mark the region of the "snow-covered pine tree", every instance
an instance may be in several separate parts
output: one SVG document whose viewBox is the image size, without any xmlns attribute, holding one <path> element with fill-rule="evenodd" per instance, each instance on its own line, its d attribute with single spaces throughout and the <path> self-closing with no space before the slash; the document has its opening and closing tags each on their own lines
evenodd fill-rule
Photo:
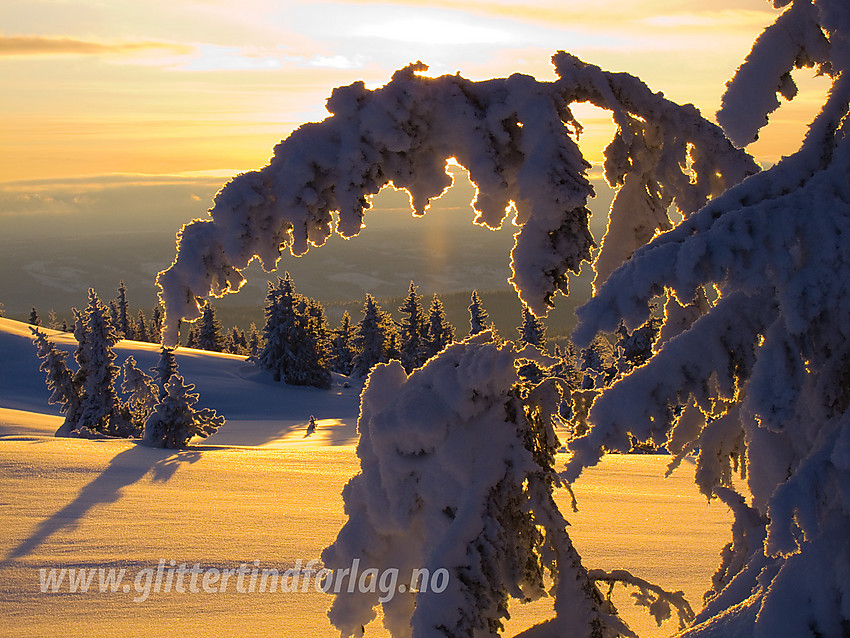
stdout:
<svg viewBox="0 0 850 638">
<path fill-rule="evenodd" d="M 116 299 L 117 317 L 117 323 L 115 326 L 122 338 L 129 339 L 135 339 L 135 332 L 133 322 L 129 312 L 129 306 L 126 295 L 126 285 L 122 279 L 117 290 L 118 294 Z"/>
<path fill-rule="evenodd" d="M 436 292 L 433 296 L 429 310 L 427 338 L 425 346 L 426 359 L 434 356 L 454 341 L 455 335 L 454 327 L 450 324 L 446 316 L 443 305 Z"/>
<path fill-rule="evenodd" d="M 340 325 L 334 332 L 334 336 L 332 342 L 332 355 L 331 359 L 332 363 L 331 367 L 333 371 L 347 376 L 351 374 L 353 366 L 354 351 L 352 343 L 353 335 L 353 330 L 349 313 L 346 310 L 343 314 Z"/>
<path fill-rule="evenodd" d="M 187 347 L 192 348 L 199 349 L 199 328 L 196 324 L 191 324 L 188 329 L 187 334 Z"/>
<path fill-rule="evenodd" d="M 330 388 L 331 378 L 328 361 L 328 331 L 323 309 L 318 302 L 306 298 L 296 292 L 293 280 L 287 272 L 283 278 L 278 278 L 277 287 L 269 283 L 265 309 L 264 346 L 256 358 L 258 367 L 271 371 L 275 380 L 294 385 L 309 385 L 321 388 Z"/>
<path fill-rule="evenodd" d="M 217 415 L 215 411 L 209 408 L 205 408 L 198 410 L 194 407 L 200 395 L 191 391 L 196 387 L 192 384 L 186 385 L 180 375 L 174 373 L 166 385 L 166 395 L 157 405 L 146 421 L 144 428 L 143 442 L 147 445 L 164 448 L 185 448 L 194 436 L 205 438 L 217 431 L 224 423 L 224 417 Z"/>
<path fill-rule="evenodd" d="M 158 305 L 153 308 L 151 318 L 151 325 L 149 332 L 151 342 L 156 343 L 160 343 L 162 335 L 163 315 L 162 307 Z"/>
<path fill-rule="evenodd" d="M 137 341 L 146 342 L 150 342 L 151 338 L 149 334 L 149 329 L 147 320 L 141 308 L 138 310 L 138 317 L 135 326 L 134 337 Z"/>
<path fill-rule="evenodd" d="M 398 331 L 401 345 L 400 350 L 401 354 L 400 361 L 408 373 L 421 365 L 428 357 L 428 325 L 421 302 L 422 296 L 416 293 L 417 286 L 411 281 L 409 287 L 408 296 L 398 310 L 404 315 Z"/>
<path fill-rule="evenodd" d="M 36 308 L 32 307 L 29 317 L 28 324 L 35 326 L 41 326 L 41 321 L 38 315 Z"/>
<path fill-rule="evenodd" d="M 603 449 L 622 450 L 630 436 L 665 443 L 676 455 L 673 466 L 689 451 L 698 449 L 696 480 L 703 493 L 727 503 L 736 515 L 732 541 L 725 550 L 706 605 L 685 637 L 847 636 L 850 632 L 850 475 L 850 321 L 850 263 L 846 239 L 850 214 L 850 4 L 842 0 L 785 0 L 774 4 L 786 9 L 762 34 L 728 86 L 718 118 L 731 138 L 743 146 L 753 141 L 779 103 L 777 94 L 791 99 L 797 92 L 790 71 L 811 66 L 832 80 L 831 90 L 800 148 L 767 170 L 728 190 L 669 232 L 659 236 L 618 269 L 580 311 L 576 341 L 586 343 L 599 331 L 614 330 L 621 320 L 630 329 L 648 320 L 655 297 L 664 290 L 683 304 L 700 297 L 708 286 L 717 286 L 720 295 L 676 337 L 669 338 L 649 361 L 606 391 L 593 405 L 590 433 L 573 443 L 575 453 L 565 475 L 570 479 L 599 458 Z M 751 499 L 736 493 L 732 478 L 741 468 Z"/>
<path fill-rule="evenodd" d="M 616 375 L 617 371 L 615 363 L 614 349 L 610 342 L 605 336 L 600 334 L 595 336 L 591 343 L 581 351 L 579 367 L 582 374 L 582 389 L 588 390 L 593 389 L 599 389 L 609 386 Z"/>
<path fill-rule="evenodd" d="M 74 380 L 74 374 L 66 364 L 68 354 L 55 346 L 44 333 L 36 328 L 31 328 L 37 349 L 37 356 L 41 359 L 40 370 L 46 374 L 46 383 L 50 394 L 48 404 L 59 404 L 61 413 L 65 416 L 65 420 L 60 428 L 60 432 L 67 433 L 73 431 L 78 420 L 81 401 L 82 388 Z"/>
<path fill-rule="evenodd" d="M 123 366 L 123 375 L 121 387 L 122 392 L 126 398 L 126 407 L 130 417 L 132 428 L 131 436 L 137 437 L 142 435 L 145 422 L 159 401 L 157 386 L 154 379 L 139 369 L 134 356 L 128 356 L 125 360 Z"/>
<path fill-rule="evenodd" d="M 215 309 L 209 301 L 205 301 L 201 320 L 197 328 L 197 337 L 196 348 L 212 352 L 222 352 L 223 338 L 221 332 L 221 325 L 216 316 Z"/>
<path fill-rule="evenodd" d="M 246 341 L 247 353 L 249 357 L 257 357 L 262 347 L 262 337 L 255 323 L 251 321 Z"/>
<path fill-rule="evenodd" d="M 78 344 L 74 356 L 79 367 L 73 380 L 81 387 L 81 400 L 77 421 L 69 425 L 71 429 L 63 427 L 56 434 L 75 436 L 107 435 L 124 437 L 132 435 L 133 430 L 129 417 L 116 392 L 115 384 L 119 374 L 119 369 L 115 362 L 113 347 L 120 339 L 109 316 L 109 311 L 100 301 L 94 289 L 89 288 L 89 303 L 83 313 L 74 309 L 76 320 L 74 334 Z"/>
<path fill-rule="evenodd" d="M 534 314 L 527 306 L 523 306 L 522 313 L 522 324 L 516 329 L 519 333 L 519 343 L 533 345 L 545 351 L 545 336 L 546 328 L 542 320 L 534 315 Z"/>
<path fill-rule="evenodd" d="M 328 328 L 323 306 L 316 300 L 304 297 L 303 302 L 304 308 L 300 310 L 300 320 L 303 326 L 304 338 L 301 345 L 301 355 L 295 369 L 291 373 L 292 380 L 287 382 L 301 385 L 308 385 L 324 389 L 330 388 L 332 379 L 330 372 L 329 356 L 330 352 L 330 333 Z"/>
<path fill-rule="evenodd" d="M 356 353 L 352 362 L 352 374 L 356 376 L 365 377 L 374 365 L 378 363 L 384 363 L 399 356 L 397 331 L 394 322 L 389 314 L 382 310 L 375 300 L 370 294 L 366 294 L 363 311 L 363 317 L 358 324 L 352 342 Z"/>
<path fill-rule="evenodd" d="M 295 309 L 293 284 L 287 271 L 284 278 L 278 278 L 277 287 L 272 282 L 268 282 L 268 290 L 265 301 L 264 312 L 266 321 L 263 330 L 263 348 L 257 355 L 257 365 L 263 369 L 270 370 L 273 374 L 274 380 L 280 382 L 284 377 L 285 360 L 291 358 L 290 335 L 295 333 Z M 282 299 L 285 294 L 286 298 Z"/>
<path fill-rule="evenodd" d="M 471 297 L 471 302 L 468 308 L 470 315 L 470 330 L 469 335 L 475 335 L 487 328 L 486 323 L 489 318 L 487 311 L 484 308 L 477 291 L 473 290 Z"/>
<path fill-rule="evenodd" d="M 167 394 L 166 385 L 173 375 L 177 373 L 178 367 L 175 354 L 175 348 L 162 346 L 160 352 L 160 356 L 156 367 L 150 369 L 154 374 L 155 383 L 158 389 L 158 401 L 162 401 Z"/>
<path fill-rule="evenodd" d="M 349 518 L 333 544 L 321 556 L 326 569 L 348 567 L 356 557 L 362 570 L 399 569 L 398 583 L 411 583 L 413 571 L 424 567 L 426 571 L 418 592 L 399 593 L 382 602 L 383 622 L 393 637 L 492 636 L 501 628 L 509 597 L 532 601 L 546 594 L 545 574 L 552 576 L 558 617 L 549 624 L 547 635 L 613 637 L 624 625 L 609 613 L 603 598 L 580 561 L 565 530 L 566 523 L 551 497 L 557 478 L 553 465 L 558 442 L 551 417 L 561 397 L 556 383 L 522 387 L 516 371 L 519 359 L 541 353 L 518 352 L 511 343 L 496 348 L 487 331 L 449 347 L 408 376 L 398 360 L 374 367 L 363 391 L 357 454 L 362 459 L 361 472 L 350 481 L 343 493 Z M 337 594 L 328 616 L 343 636 L 359 636 L 364 625 L 374 618 L 381 592 L 343 592 Z M 441 585 L 439 571 L 446 571 Z"/>
</svg>

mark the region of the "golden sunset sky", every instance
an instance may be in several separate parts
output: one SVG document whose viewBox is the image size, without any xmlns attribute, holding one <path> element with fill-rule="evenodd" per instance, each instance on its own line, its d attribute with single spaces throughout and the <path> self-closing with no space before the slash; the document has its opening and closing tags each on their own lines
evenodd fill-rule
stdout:
<svg viewBox="0 0 850 638">
<path fill-rule="evenodd" d="M 274 144 L 303 122 L 325 118 L 324 103 L 333 87 L 362 79 L 372 88 L 386 83 L 394 70 L 420 58 L 434 75 L 459 72 L 472 80 L 506 75 L 519 71 L 543 79 L 555 79 L 548 59 L 561 48 L 608 69 L 633 73 L 677 102 L 693 102 L 712 120 L 725 84 L 747 53 L 753 40 L 778 14 L 766 0 L 500 0 L 371 2 L 366 0 L 310 1 L 286 0 L 0 0 L 0 182 L 118 174 L 172 175 L 224 175 L 265 165 Z M 823 99 L 826 84 L 805 70 L 797 75 L 802 94 L 775 116 L 770 129 L 751 150 L 764 162 L 796 150 L 808 122 Z M 578 109 L 588 131 L 583 143 L 591 160 L 598 161 L 610 132 L 606 114 Z"/>
</svg>

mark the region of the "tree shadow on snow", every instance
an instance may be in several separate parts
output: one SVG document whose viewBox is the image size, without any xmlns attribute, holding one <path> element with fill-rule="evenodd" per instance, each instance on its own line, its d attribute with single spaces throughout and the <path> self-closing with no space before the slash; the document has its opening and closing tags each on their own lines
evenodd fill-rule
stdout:
<svg viewBox="0 0 850 638">
<path fill-rule="evenodd" d="M 190 449 L 186 450 L 171 450 L 151 448 L 136 444 L 116 455 L 105 470 L 81 490 L 74 500 L 51 516 L 40 523 L 34 532 L 8 553 L 2 562 L 4 563 L 24 557 L 30 554 L 57 532 L 73 530 L 91 509 L 96 506 L 117 502 L 122 497 L 122 489 L 139 481 L 147 474 L 152 473 L 152 480 L 158 482 L 167 482 L 182 464 L 197 462 L 201 456 L 200 451 Z"/>
</svg>

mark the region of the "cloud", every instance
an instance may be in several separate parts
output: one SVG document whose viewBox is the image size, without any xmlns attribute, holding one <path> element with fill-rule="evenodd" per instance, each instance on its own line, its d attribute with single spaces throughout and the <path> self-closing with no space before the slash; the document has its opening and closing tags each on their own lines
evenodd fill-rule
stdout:
<svg viewBox="0 0 850 638">
<path fill-rule="evenodd" d="M 149 41 L 98 42 L 62 37 L 24 36 L 0 36 L 0 57 L 58 56 L 79 55 L 83 56 L 92 55 L 133 55 L 155 51 L 161 51 L 181 55 L 189 54 L 195 49 L 191 46 L 174 43 Z"/>
<path fill-rule="evenodd" d="M 277 51 L 268 51 L 250 47 L 224 46 L 208 44 L 199 44 L 195 49 L 189 60 L 174 69 L 182 71 L 234 71 L 257 70 L 275 70 L 282 67 L 281 57 Z"/>
<path fill-rule="evenodd" d="M 316 55 L 306 61 L 307 66 L 323 68 L 344 69 L 358 69 L 364 66 L 362 60 L 348 58 L 342 55 L 336 55 L 330 56 Z"/>
</svg>

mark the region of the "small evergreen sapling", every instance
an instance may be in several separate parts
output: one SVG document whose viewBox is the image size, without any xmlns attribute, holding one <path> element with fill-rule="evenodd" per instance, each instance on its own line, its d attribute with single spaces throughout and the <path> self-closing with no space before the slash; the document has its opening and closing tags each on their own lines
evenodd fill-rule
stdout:
<svg viewBox="0 0 850 638">
<path fill-rule="evenodd" d="M 160 356 L 156 367 L 149 369 L 155 376 L 155 380 L 158 390 L 158 400 L 162 401 L 167 393 L 166 386 L 171 377 L 176 373 L 178 368 L 175 353 L 175 348 L 171 348 L 163 346 L 160 351 Z"/>
<path fill-rule="evenodd" d="M 134 356 L 128 356 L 123 365 L 123 376 L 121 388 L 126 398 L 126 408 L 129 413 L 132 426 L 131 436 L 142 436 L 145 422 L 159 401 L 157 388 L 154 379 L 139 369 Z"/>
<path fill-rule="evenodd" d="M 209 408 L 198 410 L 194 407 L 200 395 L 191 391 L 196 387 L 192 384 L 186 385 L 180 375 L 174 373 L 166 385 L 166 395 L 156 406 L 145 423 L 143 440 L 146 445 L 164 448 L 185 448 L 194 436 L 205 438 L 217 431 L 224 423 L 224 417 L 217 415 L 215 411 Z"/>
</svg>

